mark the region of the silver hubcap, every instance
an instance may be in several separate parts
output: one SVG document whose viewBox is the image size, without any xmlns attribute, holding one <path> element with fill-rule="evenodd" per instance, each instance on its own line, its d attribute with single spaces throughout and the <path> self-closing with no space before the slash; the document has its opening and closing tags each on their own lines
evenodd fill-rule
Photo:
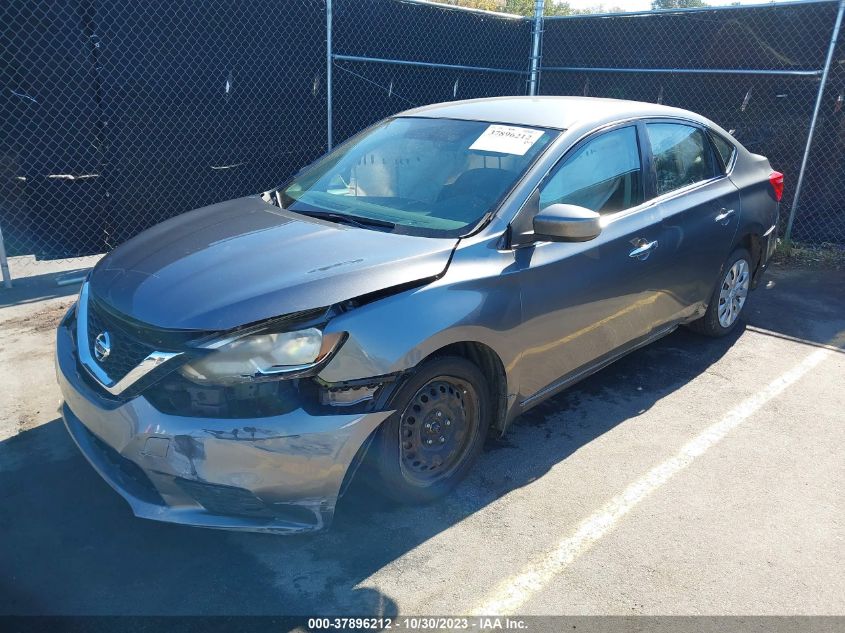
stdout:
<svg viewBox="0 0 845 633">
<path fill-rule="evenodd" d="M 725 328 L 730 327 L 736 320 L 746 300 L 750 284 L 750 268 L 747 260 L 741 259 L 734 263 L 727 273 L 722 282 L 719 295 L 718 316 L 720 325 Z"/>
</svg>

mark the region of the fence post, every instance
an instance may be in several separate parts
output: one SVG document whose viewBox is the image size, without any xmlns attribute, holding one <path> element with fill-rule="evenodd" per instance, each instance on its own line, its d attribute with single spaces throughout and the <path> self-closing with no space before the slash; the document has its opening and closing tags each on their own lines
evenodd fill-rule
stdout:
<svg viewBox="0 0 845 633">
<path fill-rule="evenodd" d="M 332 53 L 332 0 L 326 0 L 326 62 L 327 66 L 326 73 L 327 92 L 326 101 L 327 151 L 331 151 L 333 146 L 333 119 L 332 115 L 333 103 L 333 83 L 332 66 L 333 62 Z"/>
<path fill-rule="evenodd" d="M 535 0 L 533 25 L 532 34 L 532 43 L 530 63 L 529 92 L 529 96 L 536 96 L 539 84 L 539 80 L 541 49 L 541 39 L 543 27 L 544 0 Z"/>
<path fill-rule="evenodd" d="M 835 51 L 845 9 L 845 0 L 840 0 L 838 12 L 832 34 L 823 71 L 810 125 L 792 204 L 783 240 L 788 244 L 791 242 L 792 231 L 810 153 L 814 137 L 816 127 L 830 68 Z"/>
<path fill-rule="evenodd" d="M 8 289 L 12 287 L 12 280 L 8 263 L 2 231 L 2 227 L 0 227 L 0 272 L 2 272 L 3 286 Z"/>
</svg>

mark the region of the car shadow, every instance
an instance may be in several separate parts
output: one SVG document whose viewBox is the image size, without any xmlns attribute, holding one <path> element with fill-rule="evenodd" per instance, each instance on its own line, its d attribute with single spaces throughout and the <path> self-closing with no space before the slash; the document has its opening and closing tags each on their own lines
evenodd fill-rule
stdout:
<svg viewBox="0 0 845 633">
<path fill-rule="evenodd" d="M 136 519 L 122 499 L 93 471 L 75 449 L 58 419 L 0 443 L 0 602 L 0 614 L 247 614 L 302 615 L 320 613 L 394 615 L 398 605 L 387 594 L 358 585 L 388 564 L 505 495 L 537 479 L 581 447 L 620 424 L 647 411 L 658 401 L 689 382 L 721 358 L 743 331 L 739 329 L 724 340 L 705 339 L 682 330 L 632 354 L 517 419 L 504 438 L 492 439 L 470 477 L 448 498 L 423 507 L 400 507 L 373 495 L 358 478 L 340 504 L 333 528 L 325 534 L 291 537 L 195 529 Z"/>
<path fill-rule="evenodd" d="M 76 269 L 59 271 L 15 279 L 13 287 L 9 289 L 0 289 L 0 308 L 13 305 L 32 303 L 50 299 L 71 296 L 78 294 L 81 286 L 81 281 L 89 272 L 91 268 L 80 268 Z"/>
</svg>

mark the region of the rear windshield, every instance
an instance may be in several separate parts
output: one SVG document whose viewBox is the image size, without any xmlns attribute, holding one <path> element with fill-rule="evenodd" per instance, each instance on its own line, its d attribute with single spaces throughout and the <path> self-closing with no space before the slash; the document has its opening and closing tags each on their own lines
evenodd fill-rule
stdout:
<svg viewBox="0 0 845 633">
<path fill-rule="evenodd" d="M 383 122 L 345 143 L 319 162 L 296 177 L 280 191 L 280 202 L 284 208 L 304 214 L 342 216 L 360 220 L 362 225 L 372 225 L 374 229 L 438 237 L 457 236 L 467 233 L 491 213 L 558 132 L 530 127 L 492 124 L 484 122 L 421 118 L 396 118 Z"/>
</svg>

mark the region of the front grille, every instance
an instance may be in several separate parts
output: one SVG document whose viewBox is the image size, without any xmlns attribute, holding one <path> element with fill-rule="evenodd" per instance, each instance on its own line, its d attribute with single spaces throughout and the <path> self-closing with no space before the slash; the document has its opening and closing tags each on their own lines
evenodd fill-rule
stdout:
<svg viewBox="0 0 845 633">
<path fill-rule="evenodd" d="M 154 352 L 176 352 L 180 353 L 174 360 L 163 363 L 139 379 L 119 394 L 119 400 L 134 397 L 162 378 L 181 364 L 191 359 L 191 341 L 207 336 L 209 331 L 168 329 L 145 324 L 119 312 L 99 300 L 89 291 L 87 306 L 87 341 L 75 341 L 78 346 L 86 345 L 91 359 L 105 374 L 109 383 L 116 383 L 123 379 L 146 358 Z M 107 331 L 110 345 L 110 353 L 102 360 L 97 358 L 95 345 L 98 337 Z M 99 380 L 85 371 L 86 379 L 89 383 L 100 388 Z"/>
<path fill-rule="evenodd" d="M 90 351 L 95 360 L 113 382 L 119 381 L 138 365 L 150 354 L 156 350 L 152 347 L 138 340 L 130 334 L 127 327 L 116 318 L 97 306 L 94 301 L 90 301 L 88 308 L 88 343 Z M 107 357 L 102 360 L 97 359 L 94 353 L 96 338 L 103 332 L 108 332 L 111 350 Z"/>
</svg>

